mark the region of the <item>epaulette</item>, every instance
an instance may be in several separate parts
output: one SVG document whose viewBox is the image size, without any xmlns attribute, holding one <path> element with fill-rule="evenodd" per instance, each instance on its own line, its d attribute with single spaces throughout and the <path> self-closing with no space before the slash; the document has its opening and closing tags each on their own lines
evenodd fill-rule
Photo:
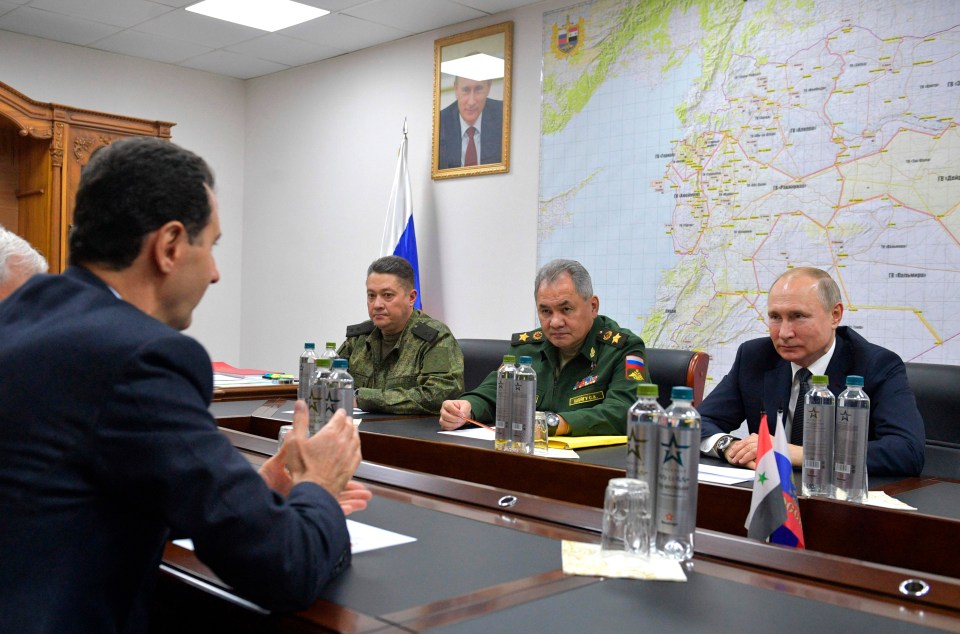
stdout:
<svg viewBox="0 0 960 634">
<path fill-rule="evenodd" d="M 618 348 L 622 348 L 626 346 L 629 336 L 621 332 L 605 329 L 599 332 L 596 338 L 598 342 Z"/>
<path fill-rule="evenodd" d="M 431 344 L 436 339 L 439 334 L 438 330 L 422 322 L 416 324 L 411 330 L 412 334 L 421 339 Z"/>
<path fill-rule="evenodd" d="M 511 345 L 538 343 L 545 341 L 545 338 L 541 329 L 537 329 L 532 331 L 517 333 L 513 334 L 511 340 Z"/>
<path fill-rule="evenodd" d="M 358 336 L 368 334 L 374 330 L 375 326 L 371 319 L 359 324 L 348 326 L 346 330 L 346 337 L 349 338 Z"/>
</svg>

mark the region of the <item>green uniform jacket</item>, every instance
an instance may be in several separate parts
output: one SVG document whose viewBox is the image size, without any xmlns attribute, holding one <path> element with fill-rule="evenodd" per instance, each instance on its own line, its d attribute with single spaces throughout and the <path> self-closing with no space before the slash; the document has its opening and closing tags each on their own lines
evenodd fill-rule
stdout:
<svg viewBox="0 0 960 634">
<path fill-rule="evenodd" d="M 354 377 L 358 406 L 365 411 L 404 414 L 438 414 L 444 400 L 455 398 L 464 388 L 463 356 L 458 343 L 446 325 L 415 309 L 394 348 L 381 359 L 380 352 L 382 338 L 380 330 L 370 320 L 347 328 L 346 339 L 337 352 L 339 357 L 349 359 L 349 373 Z"/>
<path fill-rule="evenodd" d="M 571 428 L 570 436 L 625 435 L 627 410 L 636 400 L 637 384 L 647 380 L 647 370 L 627 369 L 626 362 L 628 356 L 643 358 L 645 347 L 641 338 L 630 331 L 622 328 L 612 319 L 599 315 L 578 354 L 557 375 L 558 351 L 546 338 L 541 329 L 513 335 L 509 354 L 531 356 L 537 376 L 537 410 L 555 412 L 561 415 Z M 470 402 L 473 417 L 482 421 L 492 421 L 495 417 L 497 372 L 492 372 L 477 388 L 460 397 Z"/>
</svg>

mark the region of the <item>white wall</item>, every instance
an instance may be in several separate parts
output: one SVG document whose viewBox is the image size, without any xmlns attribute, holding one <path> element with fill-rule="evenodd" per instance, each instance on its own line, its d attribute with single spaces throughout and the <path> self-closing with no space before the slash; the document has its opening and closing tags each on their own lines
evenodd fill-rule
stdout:
<svg viewBox="0 0 960 634">
<path fill-rule="evenodd" d="M 223 280 L 208 291 L 188 332 L 203 343 L 213 359 L 253 367 L 292 371 L 304 341 L 342 340 L 345 326 L 366 319 L 364 282 L 366 268 L 378 255 L 404 117 L 408 120 L 409 152 L 425 311 L 449 324 L 456 336 L 502 338 L 535 325 L 531 287 L 536 268 L 539 149 L 539 119 L 542 13 L 564 4 L 553 0 L 246 82 L 200 72 L 0 31 L 0 80 L 33 99 L 175 123 L 172 140 L 202 155 L 215 169 L 224 235 L 216 252 Z M 514 21 L 513 112 L 510 173 L 436 181 L 430 178 L 434 39 L 509 20 Z"/>
<path fill-rule="evenodd" d="M 425 311 L 447 323 L 458 337 L 503 338 L 535 324 L 532 289 L 536 266 L 539 165 L 539 120 L 542 13 L 562 4 L 549 2 L 459 25 L 247 82 L 246 122 L 245 238 L 243 248 L 243 316 L 241 362 L 248 366 L 291 371 L 304 341 L 342 340 L 345 326 L 366 319 L 364 270 L 378 255 L 404 117 L 408 120 L 409 158 Z M 513 107 L 511 169 L 507 174 L 433 181 L 430 176 L 434 39 L 509 20 L 514 21 Z"/>
<path fill-rule="evenodd" d="M 153 120 L 176 122 L 171 134 L 174 141 L 204 157 L 216 171 L 223 236 L 215 252 L 222 275 L 222 282 L 210 288 L 194 316 L 194 325 L 186 332 L 202 341 L 213 359 L 235 361 L 240 357 L 241 246 L 243 235 L 243 167 L 244 83 L 240 80 L 6 32 L 0 30 L 0 80 L 33 100 L 56 103 Z"/>
</svg>

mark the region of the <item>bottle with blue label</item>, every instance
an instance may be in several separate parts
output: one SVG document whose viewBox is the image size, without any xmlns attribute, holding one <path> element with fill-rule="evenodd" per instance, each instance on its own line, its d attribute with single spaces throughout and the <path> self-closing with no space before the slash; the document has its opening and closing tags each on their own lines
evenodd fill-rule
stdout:
<svg viewBox="0 0 960 634">
<path fill-rule="evenodd" d="M 535 414 L 537 391 L 537 376 L 535 371 L 532 367 L 532 356 L 520 356 L 516 375 L 513 400 L 513 415 L 511 423 L 511 436 L 512 448 L 514 452 L 533 455 L 534 451 Z"/>
<path fill-rule="evenodd" d="M 693 396 L 692 387 L 673 387 L 671 392 L 672 404 L 665 410 L 666 425 L 661 428 L 659 448 L 656 500 L 656 549 L 660 556 L 677 560 L 687 560 L 693 558 L 697 503 L 699 452 L 701 418 L 692 404 Z"/>
<path fill-rule="evenodd" d="M 352 417 L 354 396 L 354 381 L 348 370 L 348 360 L 339 358 L 332 361 L 332 370 L 325 380 L 325 397 L 322 408 L 325 421 L 329 421 L 338 409 L 344 409 L 348 417 Z"/>
<path fill-rule="evenodd" d="M 864 381 L 862 376 L 850 375 L 846 381 L 846 388 L 837 398 L 834 451 L 833 490 L 835 498 L 855 502 L 864 502 L 867 496 L 868 486 L 866 463 L 870 410 L 870 400 L 863 389 Z"/>
<path fill-rule="evenodd" d="M 315 362 L 317 357 L 314 343 L 309 342 L 304 344 L 304 350 L 300 357 L 299 362 L 298 389 L 297 398 L 305 400 L 309 397 L 312 380 L 315 370 Z"/>
</svg>

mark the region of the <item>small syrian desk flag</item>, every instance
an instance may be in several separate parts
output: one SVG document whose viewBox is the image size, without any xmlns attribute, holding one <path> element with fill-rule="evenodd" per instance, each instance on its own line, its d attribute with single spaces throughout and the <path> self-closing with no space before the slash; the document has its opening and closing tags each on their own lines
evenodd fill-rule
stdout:
<svg viewBox="0 0 960 634">
<path fill-rule="evenodd" d="M 381 248 L 381 256 L 396 255 L 404 258 L 411 264 L 414 274 L 414 284 L 417 294 L 414 307 L 418 309 L 422 308 L 417 248 L 413 217 L 410 179 L 407 163 L 407 124 L 404 120 L 403 135 L 398 154 L 398 161 L 388 207 Z"/>
<path fill-rule="evenodd" d="M 776 436 L 771 440 L 766 414 L 762 414 L 760 425 L 755 476 L 750 510 L 745 523 L 750 538 L 798 548 L 805 548 L 797 497 L 792 478 L 792 468 L 789 457 L 789 452 L 781 417 L 777 417 Z"/>
</svg>

